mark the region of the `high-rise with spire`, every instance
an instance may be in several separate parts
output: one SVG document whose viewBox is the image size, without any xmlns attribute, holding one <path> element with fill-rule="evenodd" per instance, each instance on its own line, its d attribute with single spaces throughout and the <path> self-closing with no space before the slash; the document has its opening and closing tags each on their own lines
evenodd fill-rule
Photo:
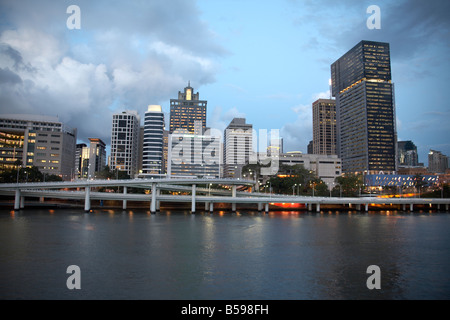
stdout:
<svg viewBox="0 0 450 320">
<path fill-rule="evenodd" d="M 195 121 L 200 121 L 202 130 L 206 130 L 206 115 L 207 101 L 199 99 L 199 93 L 194 93 L 194 88 L 192 88 L 189 80 L 187 88 L 186 86 L 183 92 L 179 91 L 177 99 L 170 99 L 170 125 L 169 130 L 172 134 L 176 129 L 186 130 L 190 133 L 194 134 L 202 134 L 202 132 L 195 132 Z"/>
</svg>

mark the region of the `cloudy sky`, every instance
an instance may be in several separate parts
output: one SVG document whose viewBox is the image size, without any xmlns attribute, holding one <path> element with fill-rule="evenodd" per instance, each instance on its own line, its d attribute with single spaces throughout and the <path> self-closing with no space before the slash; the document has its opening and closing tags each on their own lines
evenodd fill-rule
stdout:
<svg viewBox="0 0 450 320">
<path fill-rule="evenodd" d="M 399 140 L 412 140 L 419 148 L 419 161 L 427 163 L 427 152 L 432 148 L 450 156 L 450 104 L 446 93 L 450 86 L 450 17 L 450 0 L 369 0 L 239 0 L 158 0 L 152 1 L 0 0 L 0 113 L 25 113 L 58 116 L 67 125 L 78 128 L 78 142 L 86 142 L 91 137 L 99 137 L 109 144 L 113 113 L 125 110 L 136 110 L 143 116 L 149 104 L 160 104 L 168 116 L 170 100 L 190 82 L 202 99 L 208 101 L 207 125 L 222 131 L 235 116 L 245 117 L 256 129 L 278 129 L 284 140 L 285 151 L 306 151 L 307 144 L 312 138 L 312 102 L 319 97 L 329 97 L 330 65 L 361 40 L 372 40 L 390 43 Z M 366 11 L 370 5 L 378 5 L 381 11 L 381 29 L 369 29 L 366 23 L 371 14 Z M 68 29 L 67 21 L 74 12 L 66 13 L 70 4 L 80 7 L 80 29 Z"/>
</svg>

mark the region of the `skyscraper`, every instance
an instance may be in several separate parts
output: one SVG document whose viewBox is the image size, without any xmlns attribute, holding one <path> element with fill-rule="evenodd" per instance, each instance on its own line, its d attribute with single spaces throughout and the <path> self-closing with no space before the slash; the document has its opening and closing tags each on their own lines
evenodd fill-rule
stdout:
<svg viewBox="0 0 450 320">
<path fill-rule="evenodd" d="M 209 178 L 220 178 L 220 164 L 222 163 L 221 142 L 221 133 L 216 130 L 206 130 L 205 134 L 173 133 L 168 135 L 168 153 L 167 176 L 193 176 Z M 201 131 L 201 121 L 196 122 L 196 131 Z"/>
<path fill-rule="evenodd" d="M 246 120 L 243 118 L 234 118 L 227 127 L 224 132 L 224 168 L 223 173 L 224 177 L 235 178 L 239 178 L 243 166 L 249 163 L 249 158 L 252 151 L 252 144 L 253 128 L 251 124 L 246 124 Z"/>
<path fill-rule="evenodd" d="M 201 134 L 204 132 L 194 132 L 195 128 L 194 121 L 200 121 L 202 131 L 205 131 L 206 127 L 206 115 L 207 101 L 199 100 L 199 93 L 194 93 L 194 89 L 191 87 L 189 82 L 187 87 L 184 88 L 184 92 L 178 92 L 178 99 L 170 99 L 170 126 L 169 130 L 171 134 L 177 129 L 184 129 L 193 134 Z"/>
<path fill-rule="evenodd" d="M 313 154 L 333 155 L 337 154 L 336 147 L 336 138 L 337 134 L 336 129 L 336 101 L 332 99 L 318 99 L 312 104 L 313 124 Z"/>
<path fill-rule="evenodd" d="M 411 141 L 398 141 L 398 145 L 397 143 L 398 149 L 398 166 L 406 166 L 410 167 L 413 166 L 419 166 L 417 148 L 413 142 Z"/>
<path fill-rule="evenodd" d="M 148 175 L 159 175 L 163 173 L 164 164 L 163 149 L 164 127 L 164 114 L 160 105 L 150 105 L 147 112 L 145 113 L 144 128 L 142 164 L 142 173 Z"/>
<path fill-rule="evenodd" d="M 106 164 L 106 145 L 101 139 L 95 138 L 89 138 L 90 143 L 89 147 L 84 144 L 77 144 L 77 148 L 81 146 L 80 167 L 80 177 L 86 179 L 91 179 L 95 178 L 95 173 L 103 170 Z"/>
<path fill-rule="evenodd" d="M 83 149 L 87 147 L 88 146 L 84 143 L 79 143 L 81 144 L 76 144 L 75 157 L 75 163 L 74 178 L 76 179 L 81 178 L 81 173 L 83 157 Z"/>
<path fill-rule="evenodd" d="M 394 90 L 391 80 L 390 48 L 388 43 L 368 41 L 362 41 L 331 65 L 332 95 L 336 97 L 337 141 L 338 153 L 342 161 L 343 172 L 366 172 L 378 173 L 382 171 L 386 173 L 396 171 L 396 140 Z"/>
<path fill-rule="evenodd" d="M 140 129 L 140 117 L 136 111 L 124 111 L 124 112 L 113 115 L 110 164 L 112 170 L 116 170 L 126 171 L 129 176 L 132 177 L 137 174 L 138 166 L 139 135 Z"/>
<path fill-rule="evenodd" d="M 449 157 L 443 154 L 439 151 L 434 150 L 430 150 L 428 156 L 428 171 L 431 173 L 444 173 L 449 167 Z"/>
</svg>

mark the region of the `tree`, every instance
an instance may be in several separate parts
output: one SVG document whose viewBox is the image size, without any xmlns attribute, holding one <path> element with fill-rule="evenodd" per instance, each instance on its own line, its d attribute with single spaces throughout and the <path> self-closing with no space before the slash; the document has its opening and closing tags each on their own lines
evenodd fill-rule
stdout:
<svg viewBox="0 0 450 320">
<path fill-rule="evenodd" d="M 265 185 L 266 190 L 269 190 L 266 188 L 272 187 L 272 191 L 276 193 L 281 193 L 288 194 L 297 193 L 296 191 L 297 189 L 299 194 L 303 194 L 309 190 L 308 185 L 310 181 L 317 179 L 314 174 L 310 171 L 304 168 L 304 166 L 300 164 L 294 165 L 288 165 L 282 164 L 279 168 L 277 175 L 270 178 Z"/>
<path fill-rule="evenodd" d="M 360 188 L 364 185 L 363 182 L 363 177 L 361 174 L 355 175 L 357 174 L 346 174 L 336 178 L 335 181 L 338 185 L 333 189 L 335 193 L 336 192 L 337 188 L 341 188 L 341 190 L 337 191 L 344 196 L 352 197 L 357 196 L 360 192 Z"/>
<path fill-rule="evenodd" d="M 31 167 L 24 167 L 26 168 L 21 167 L 17 169 L 11 169 L 3 171 L 0 175 L 0 183 L 13 183 L 20 182 L 18 183 L 28 182 L 32 182 L 55 181 L 62 181 L 62 178 L 60 176 L 52 174 L 53 175 L 43 174 L 37 167 L 33 166 Z"/>
</svg>

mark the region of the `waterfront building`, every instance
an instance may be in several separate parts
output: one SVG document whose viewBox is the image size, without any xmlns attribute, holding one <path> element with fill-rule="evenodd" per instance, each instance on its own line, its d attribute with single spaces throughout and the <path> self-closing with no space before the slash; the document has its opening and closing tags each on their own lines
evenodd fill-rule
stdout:
<svg viewBox="0 0 450 320">
<path fill-rule="evenodd" d="M 142 175 L 160 175 L 164 173 L 164 156 L 163 152 L 164 146 L 164 129 L 165 125 L 164 120 L 164 114 L 160 105 L 150 105 L 147 112 L 145 113 L 144 126 L 143 148 L 142 161 Z"/>
<path fill-rule="evenodd" d="M 397 143 L 395 121 L 394 86 L 391 80 L 390 47 L 388 43 L 368 41 L 362 41 L 331 65 L 332 95 L 336 100 L 337 147 L 339 156 L 342 160 L 342 168 L 343 172 L 387 173 L 396 171 L 397 160 L 396 155 Z"/>
<path fill-rule="evenodd" d="M 431 174 L 416 176 L 418 175 L 402 175 L 392 174 L 388 175 L 384 174 L 368 174 L 364 176 L 364 182 L 365 186 L 370 187 L 404 187 L 402 188 L 410 187 L 414 187 L 420 182 L 424 186 L 431 186 L 439 182 L 439 177 L 436 175 L 429 175 Z M 417 181 L 418 178 L 421 181 Z"/>
<path fill-rule="evenodd" d="M 337 154 L 336 147 L 336 138 L 337 134 L 336 129 L 336 101 L 332 99 L 319 99 L 312 103 L 313 127 L 313 154 L 321 154 L 330 155 Z"/>
<path fill-rule="evenodd" d="M 253 151 L 252 147 L 253 133 L 253 127 L 251 124 L 247 124 L 245 118 L 234 118 L 224 131 L 223 148 L 224 159 L 223 172 L 223 176 L 229 178 L 240 178 L 242 169 L 242 167 L 249 163 L 250 156 Z"/>
<path fill-rule="evenodd" d="M 95 179 L 95 173 L 102 171 L 106 165 L 106 145 L 101 139 L 95 138 L 89 138 L 90 143 L 89 146 L 85 146 L 81 148 L 80 171 L 80 178 L 87 179 Z"/>
<path fill-rule="evenodd" d="M 406 167 L 404 166 L 412 167 L 419 166 L 417 148 L 413 142 L 411 141 L 398 141 L 397 147 L 398 153 L 398 166 L 401 167 L 399 166 Z"/>
<path fill-rule="evenodd" d="M 208 130 L 203 134 L 192 134 L 182 130 L 178 130 L 168 135 L 168 154 L 167 177 L 189 177 L 214 178 L 220 178 L 220 165 L 222 162 L 221 139 L 221 135 L 214 130 Z M 197 130 L 201 130 L 201 121 L 196 122 Z"/>
<path fill-rule="evenodd" d="M 307 152 L 308 154 L 312 154 L 314 153 L 313 150 L 313 142 L 312 140 L 310 141 L 309 142 L 307 146 Z"/>
<path fill-rule="evenodd" d="M 433 150 L 430 149 L 430 151 L 428 155 L 428 171 L 431 173 L 445 173 L 445 172 L 449 167 L 449 157 L 443 154 L 439 151 Z"/>
<path fill-rule="evenodd" d="M 283 154 L 283 138 L 279 137 L 280 138 L 271 138 L 269 141 L 269 145 L 267 149 L 267 156 L 272 157 L 278 157 L 282 152 Z"/>
<path fill-rule="evenodd" d="M 307 170 L 314 172 L 317 177 L 322 179 L 327 185 L 329 189 L 332 189 L 334 182 L 337 177 L 341 176 L 342 172 L 341 167 L 341 159 L 339 159 L 337 155 L 306 154 L 297 151 L 280 154 L 279 161 L 279 165 L 294 165 L 301 164 Z"/>
<path fill-rule="evenodd" d="M 168 144 L 169 132 L 168 130 L 164 130 L 163 133 L 163 173 L 166 174 L 167 174 L 168 156 Z"/>
<path fill-rule="evenodd" d="M 185 87 L 183 92 L 179 91 L 177 99 L 170 99 L 170 124 L 169 129 L 170 133 L 174 133 L 178 129 L 185 129 L 192 134 L 202 134 L 206 129 L 206 117 L 207 101 L 199 99 L 199 93 L 194 93 L 194 89 L 191 87 L 189 82 L 187 87 Z M 195 121 L 201 121 L 201 127 L 195 126 Z M 202 132 L 195 132 L 195 130 L 200 130 Z"/>
<path fill-rule="evenodd" d="M 81 173 L 83 154 L 83 148 L 85 148 L 88 146 L 84 143 L 78 143 L 80 144 L 76 144 L 75 155 L 74 175 L 74 179 L 78 179 L 81 178 Z"/>
<path fill-rule="evenodd" d="M 0 170 L 15 169 L 19 166 L 24 167 L 28 167 L 35 166 L 44 174 L 60 176 L 64 180 L 70 180 L 75 172 L 75 154 L 77 130 L 69 127 L 63 123 L 56 117 L 36 115 L 15 114 L 7 115 L 0 115 Z"/>
<path fill-rule="evenodd" d="M 130 177 L 134 177 L 138 173 L 139 145 L 140 123 L 140 117 L 136 111 L 125 111 L 113 115 L 111 145 L 110 170 L 116 170 L 125 171 Z"/>
</svg>

